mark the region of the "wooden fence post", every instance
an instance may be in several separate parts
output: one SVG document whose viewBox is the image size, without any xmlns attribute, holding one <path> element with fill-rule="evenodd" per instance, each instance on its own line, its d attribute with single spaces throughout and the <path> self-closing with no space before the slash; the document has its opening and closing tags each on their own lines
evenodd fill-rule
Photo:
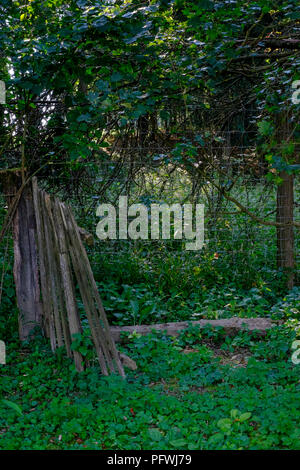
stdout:
<svg viewBox="0 0 300 470">
<path fill-rule="evenodd" d="M 36 327 L 41 327 L 42 310 L 41 306 L 38 269 L 36 241 L 36 225 L 33 206 L 32 193 L 30 187 L 26 187 L 21 195 L 18 207 L 15 216 L 13 224 L 14 248 L 14 269 L 13 269 L 16 288 L 17 303 L 19 310 L 19 335 L 21 341 L 28 340 L 32 331 Z"/>
<path fill-rule="evenodd" d="M 12 222 L 14 253 L 14 266 L 13 270 L 16 292 L 17 303 L 19 311 L 19 336 L 21 341 L 29 340 L 32 330 L 36 327 L 41 327 L 42 315 L 42 309 L 40 297 L 39 276 L 36 241 L 36 225 L 31 187 L 27 186 L 23 190 L 18 203 Z M 9 206 L 13 201 L 14 196 L 22 184 L 21 176 L 19 171 L 9 171 L 1 173 L 1 183 L 3 187 L 4 193 Z"/>
</svg>

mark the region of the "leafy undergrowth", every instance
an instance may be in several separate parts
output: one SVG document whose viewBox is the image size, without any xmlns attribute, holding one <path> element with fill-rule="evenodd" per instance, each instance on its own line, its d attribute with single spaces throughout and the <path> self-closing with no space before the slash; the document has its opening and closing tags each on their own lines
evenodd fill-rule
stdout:
<svg viewBox="0 0 300 470">
<path fill-rule="evenodd" d="M 122 284 L 112 281 L 102 281 L 98 283 L 104 305 L 111 324 L 121 325 L 148 324 L 187 320 L 230 318 L 236 316 L 243 318 L 256 317 L 270 317 L 275 320 L 292 317 L 300 319 L 300 288 L 296 287 L 287 295 L 277 296 L 266 287 L 243 290 L 228 286 L 217 286 L 207 290 L 201 286 L 196 290 L 188 295 L 180 290 L 163 294 L 156 292 L 152 285 L 140 283 L 131 285 Z"/>
<path fill-rule="evenodd" d="M 0 404 L 0 449 L 222 449 L 300 449 L 300 401 L 299 366 L 291 362 L 291 345 L 296 335 L 293 329 L 282 326 L 271 329 L 264 339 L 244 331 L 233 338 L 225 337 L 222 330 L 208 327 L 201 331 L 191 326 L 177 338 L 171 338 L 156 332 L 146 336 L 130 335 L 120 348 L 138 363 L 137 371 L 127 371 L 127 381 L 116 376 L 102 377 L 96 365 L 79 374 L 61 350 L 54 356 L 45 341 L 40 339 L 20 350 L 17 343 L 8 345 L 8 360 L 6 366 L 1 365 Z"/>
<path fill-rule="evenodd" d="M 92 260 L 93 270 L 110 323 L 118 325 L 148 324 L 187 320 L 228 318 L 235 316 L 244 318 L 251 317 L 270 317 L 277 320 L 290 317 L 300 319 L 300 286 L 296 287 L 287 294 L 282 277 L 279 272 L 254 265 L 250 274 L 244 260 L 234 266 L 230 266 L 228 259 L 223 262 L 222 257 L 215 259 L 210 255 L 203 254 L 201 259 L 195 255 L 168 253 L 166 249 L 160 253 L 144 252 L 126 254 L 118 254 L 118 263 L 114 263 L 114 258 L 109 256 L 105 257 L 93 253 Z"/>
</svg>

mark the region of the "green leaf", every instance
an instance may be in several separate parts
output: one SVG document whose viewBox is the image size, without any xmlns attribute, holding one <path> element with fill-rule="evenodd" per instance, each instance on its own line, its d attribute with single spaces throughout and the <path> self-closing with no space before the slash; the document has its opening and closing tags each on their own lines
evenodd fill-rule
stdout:
<svg viewBox="0 0 300 470">
<path fill-rule="evenodd" d="M 111 76 L 111 81 L 113 82 L 117 82 L 122 80 L 123 79 L 123 75 L 120 73 L 116 71 L 117 72 L 114 72 Z"/>
<path fill-rule="evenodd" d="M 135 300 L 130 300 L 130 304 L 134 315 L 137 315 L 139 311 L 139 302 Z"/>
<path fill-rule="evenodd" d="M 199 444 L 197 443 L 189 443 L 188 446 L 188 450 L 198 450 L 199 448 Z"/>
<path fill-rule="evenodd" d="M 209 443 L 213 443 L 217 441 L 219 441 L 224 438 L 223 434 L 219 433 L 216 433 L 209 437 L 208 442 Z"/>
<path fill-rule="evenodd" d="M 299 20 L 300 18 L 300 12 L 298 11 L 299 12 L 295 12 L 289 13 L 287 14 L 286 17 L 293 20 Z"/>
<path fill-rule="evenodd" d="M 78 122 L 90 122 L 91 120 L 91 115 L 88 113 L 80 115 L 77 119 Z"/>
<path fill-rule="evenodd" d="M 18 415 L 23 415 L 22 409 L 15 403 L 11 401 L 4 399 L 2 399 L 2 402 L 7 406 L 16 411 Z"/>
<path fill-rule="evenodd" d="M 108 18 L 104 15 L 102 15 L 98 20 L 94 21 L 93 26 L 99 31 L 103 32 L 107 30 L 110 26 L 109 21 L 108 23 Z"/>
<path fill-rule="evenodd" d="M 247 413 L 244 413 L 239 416 L 239 420 L 242 422 L 247 420 L 251 417 L 251 413 L 249 412 L 245 412 Z"/>
<path fill-rule="evenodd" d="M 239 410 L 235 409 L 232 409 L 230 413 L 230 416 L 234 419 L 236 419 L 237 418 L 239 414 Z"/>
<path fill-rule="evenodd" d="M 177 439 L 170 441 L 170 443 L 172 446 L 177 448 L 186 446 L 186 440 L 184 439 Z"/>
<path fill-rule="evenodd" d="M 150 428 L 148 431 L 149 435 L 152 440 L 157 441 L 161 440 L 162 436 L 161 432 L 156 428 Z"/>
<path fill-rule="evenodd" d="M 271 135 L 274 129 L 272 124 L 269 122 L 265 120 L 258 123 L 258 125 L 259 133 L 263 136 L 267 136 Z"/>
<path fill-rule="evenodd" d="M 217 426 L 223 431 L 225 432 L 230 430 L 232 423 L 230 419 L 228 418 L 222 418 L 224 419 L 220 419 L 217 423 Z"/>
</svg>

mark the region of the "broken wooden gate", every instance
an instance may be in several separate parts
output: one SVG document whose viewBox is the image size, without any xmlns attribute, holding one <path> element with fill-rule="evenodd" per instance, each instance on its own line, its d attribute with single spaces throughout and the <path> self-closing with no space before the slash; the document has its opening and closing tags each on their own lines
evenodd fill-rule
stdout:
<svg viewBox="0 0 300 470">
<path fill-rule="evenodd" d="M 40 189 L 36 178 L 32 178 L 32 188 L 29 183 L 23 190 L 13 220 L 14 244 L 15 259 L 14 272 L 18 305 L 20 313 L 19 324 L 21 340 L 28 339 L 30 331 L 37 325 L 41 326 L 45 334 L 50 340 L 52 350 L 65 346 L 68 356 L 73 358 L 77 371 L 83 370 L 83 358 L 80 352 L 72 349 L 72 342 L 83 330 L 76 298 L 76 282 L 78 287 L 90 329 L 93 343 L 103 375 L 115 373 L 125 376 L 123 366 L 112 335 L 82 239 L 82 230 L 76 224 L 71 208 L 57 198 Z"/>
</svg>

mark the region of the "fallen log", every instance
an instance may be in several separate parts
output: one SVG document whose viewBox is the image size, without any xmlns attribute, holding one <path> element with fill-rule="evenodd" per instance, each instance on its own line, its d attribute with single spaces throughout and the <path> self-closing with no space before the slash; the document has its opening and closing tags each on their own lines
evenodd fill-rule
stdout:
<svg viewBox="0 0 300 470">
<path fill-rule="evenodd" d="M 171 336 L 177 336 L 182 330 L 187 329 L 190 324 L 194 326 L 198 325 L 202 328 L 206 325 L 210 325 L 214 327 L 223 327 L 227 336 L 232 336 L 238 333 L 239 331 L 247 329 L 250 331 L 256 330 L 262 336 L 266 334 L 266 330 L 275 325 L 269 318 L 246 318 L 232 317 L 232 318 L 213 320 L 209 320 L 203 319 L 195 321 L 191 321 L 173 322 L 160 324 L 146 325 L 124 326 L 123 327 L 115 326 L 110 327 L 113 337 L 116 342 L 122 342 L 121 333 L 123 332 L 136 333 L 142 335 L 150 334 L 152 330 L 162 331 Z"/>
</svg>

